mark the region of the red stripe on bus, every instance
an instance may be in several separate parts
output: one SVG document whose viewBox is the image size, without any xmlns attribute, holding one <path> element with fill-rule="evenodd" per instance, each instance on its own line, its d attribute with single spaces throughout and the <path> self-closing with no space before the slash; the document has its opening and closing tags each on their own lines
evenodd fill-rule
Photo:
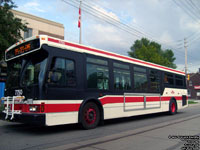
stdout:
<svg viewBox="0 0 200 150">
<path fill-rule="evenodd" d="M 102 97 L 104 98 L 100 98 L 100 100 L 102 104 L 103 105 L 107 104 L 120 103 L 124 103 L 124 97 Z M 126 99 L 125 99 L 127 103 L 136 102 L 144 102 L 144 97 L 126 97 Z M 160 97 L 151 97 L 147 96 L 146 98 L 146 102 L 155 102 L 160 101 Z M 170 101 L 172 97 L 168 96 L 165 97 L 164 95 L 162 98 L 161 96 L 161 101 Z M 177 97 L 173 97 L 177 100 L 182 100 L 182 96 L 175 96 Z"/>
<path fill-rule="evenodd" d="M 80 105 L 82 104 L 44 104 L 44 108 L 45 112 L 44 113 L 62 112 L 74 112 L 79 111 Z M 124 103 L 124 97 L 120 96 L 122 97 L 118 96 L 120 97 L 106 97 L 100 98 L 100 100 L 102 104 L 103 105 L 107 104 Z M 126 97 L 126 103 L 133 103 L 140 102 L 144 102 L 144 97 Z M 22 112 L 29 112 L 29 105 L 27 104 L 15 104 L 15 110 L 22 110 Z M 146 102 L 156 102 L 160 101 L 160 97 L 148 97 L 147 95 L 146 100 Z M 162 98 L 161 96 L 161 101 L 171 101 L 169 100 L 173 97 L 165 96 L 163 96 Z M 174 97 L 177 101 L 182 100 L 182 96 L 177 96 L 175 97 Z M 37 105 L 39 106 L 41 104 L 30 104 L 33 105 Z"/>
<path fill-rule="evenodd" d="M 73 47 L 86 50 L 98 53 L 107 55 L 119 58 L 124 59 L 135 62 L 140 63 L 147 65 L 148 65 L 159 68 L 175 72 L 180 73 L 184 75 L 185 75 L 185 73 L 180 71 L 164 67 L 165 66 L 161 66 L 154 64 L 153 64 L 139 60 L 138 60 L 124 56 L 122 56 L 115 54 L 99 50 L 91 48 L 84 46 L 71 43 L 67 42 L 62 42 L 59 40 L 54 39 L 50 38 L 48 38 L 48 41 L 60 44 L 62 44 Z"/>
<path fill-rule="evenodd" d="M 100 99 L 100 100 L 102 104 L 103 105 L 107 104 L 120 103 L 124 103 L 124 97 L 104 97 Z M 142 97 L 126 97 L 126 101 L 127 103 L 134 102 L 144 102 L 144 98 Z"/>
<path fill-rule="evenodd" d="M 162 98 L 158 97 L 146 97 L 146 102 L 153 102 L 160 101 L 161 100 L 162 102 Z"/>
<path fill-rule="evenodd" d="M 62 112 L 72 112 L 79 111 L 80 105 L 81 104 L 45 104 L 45 109 L 44 107 L 45 113 Z"/>
</svg>

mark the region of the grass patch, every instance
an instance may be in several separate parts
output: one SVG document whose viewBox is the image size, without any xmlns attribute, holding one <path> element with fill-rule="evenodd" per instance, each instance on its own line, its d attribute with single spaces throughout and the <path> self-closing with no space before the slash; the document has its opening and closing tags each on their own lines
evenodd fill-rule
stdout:
<svg viewBox="0 0 200 150">
<path fill-rule="evenodd" d="M 192 101 L 188 101 L 188 104 L 197 104 L 199 102 Z"/>
</svg>

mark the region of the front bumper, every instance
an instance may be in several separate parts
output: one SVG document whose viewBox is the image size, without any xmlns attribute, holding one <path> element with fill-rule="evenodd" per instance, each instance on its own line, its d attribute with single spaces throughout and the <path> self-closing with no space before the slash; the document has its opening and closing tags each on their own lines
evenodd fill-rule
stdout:
<svg viewBox="0 0 200 150">
<path fill-rule="evenodd" d="M 29 113 L 23 113 L 21 114 L 15 114 L 14 117 L 13 121 L 20 122 L 28 124 L 31 124 L 44 126 L 46 123 L 45 124 L 46 120 L 45 114 L 41 114 Z M 6 114 L 4 113 L 2 113 L 2 119 L 6 120 L 5 119 Z M 11 116 L 10 114 L 7 120 L 10 120 Z"/>
</svg>

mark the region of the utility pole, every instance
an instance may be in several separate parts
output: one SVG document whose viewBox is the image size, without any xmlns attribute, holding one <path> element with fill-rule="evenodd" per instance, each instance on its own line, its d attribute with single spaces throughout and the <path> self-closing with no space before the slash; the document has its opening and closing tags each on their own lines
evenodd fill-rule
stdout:
<svg viewBox="0 0 200 150">
<path fill-rule="evenodd" d="M 186 86 L 187 84 L 187 43 L 186 38 L 184 38 L 184 42 L 185 54 L 185 68 L 186 82 Z"/>
<path fill-rule="evenodd" d="M 80 27 L 79 34 L 79 44 L 82 44 L 82 40 L 81 35 L 82 37 L 81 32 L 82 32 L 81 27 L 82 26 L 81 23 L 82 25 L 81 18 L 81 10 L 82 0 L 80 0 L 79 14 L 79 29 Z"/>
</svg>

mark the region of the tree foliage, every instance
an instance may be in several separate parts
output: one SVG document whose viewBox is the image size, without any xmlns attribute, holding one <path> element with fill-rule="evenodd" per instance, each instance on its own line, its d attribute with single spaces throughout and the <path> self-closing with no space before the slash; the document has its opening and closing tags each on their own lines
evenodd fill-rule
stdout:
<svg viewBox="0 0 200 150">
<path fill-rule="evenodd" d="M 134 44 L 132 45 L 130 49 L 131 49 L 128 53 L 129 56 L 135 58 L 147 61 L 161 65 L 172 68 L 176 68 L 176 65 L 174 63 L 175 59 L 173 51 L 169 49 L 163 50 L 161 47 L 161 45 L 153 41 L 149 41 L 148 39 L 144 38 L 140 39 L 142 40 L 136 40 Z"/>
<path fill-rule="evenodd" d="M 12 0 L 0 0 L 0 59 L 1 61 L 4 57 L 5 50 L 9 47 L 15 43 L 20 39 L 22 39 L 21 32 L 22 31 L 26 31 L 27 29 L 27 23 L 22 23 L 22 20 L 18 18 L 14 17 L 13 13 L 10 10 L 14 8 L 16 8 L 16 6 Z"/>
</svg>

